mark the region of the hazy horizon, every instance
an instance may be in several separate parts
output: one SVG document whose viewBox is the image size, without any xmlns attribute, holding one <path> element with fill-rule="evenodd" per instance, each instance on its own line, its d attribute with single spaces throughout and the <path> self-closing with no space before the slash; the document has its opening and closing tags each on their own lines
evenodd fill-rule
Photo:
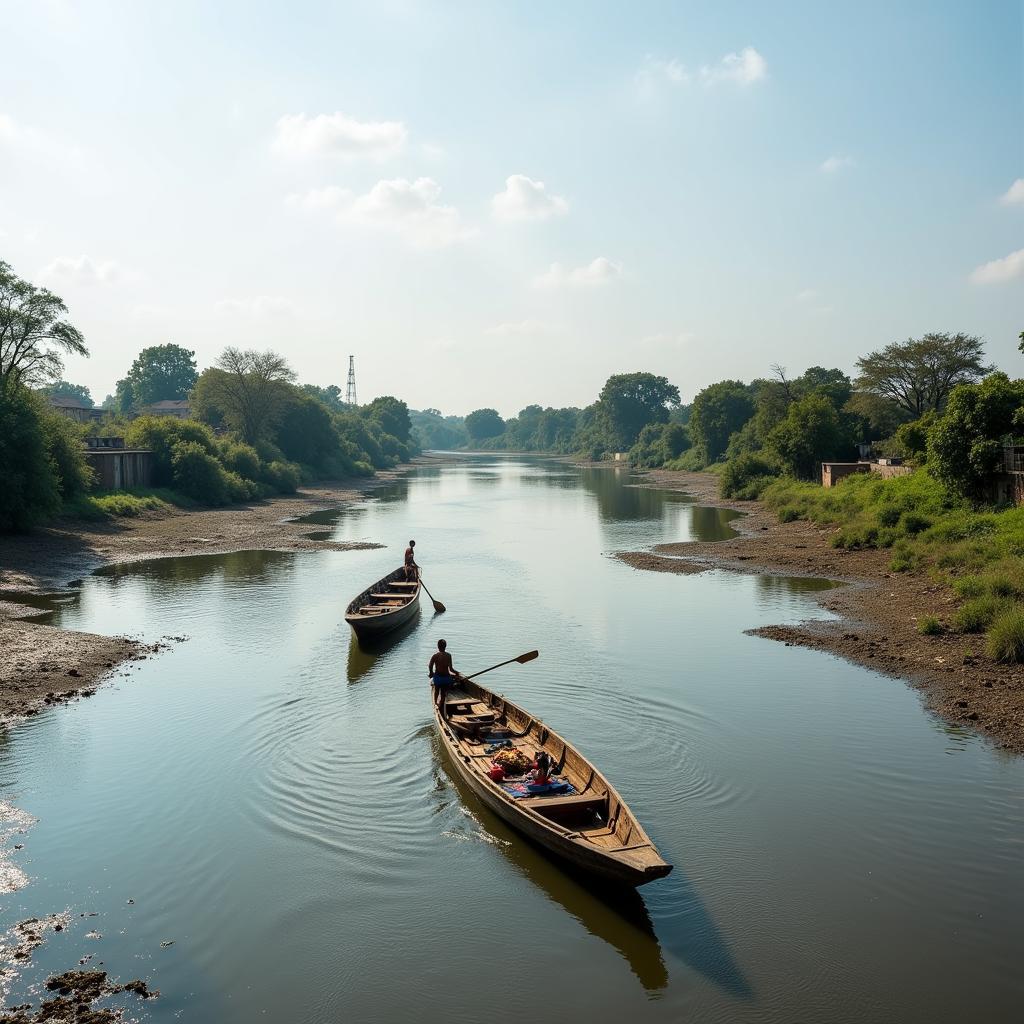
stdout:
<svg viewBox="0 0 1024 1024">
<path fill-rule="evenodd" d="M 387 394 L 449 414 L 491 405 L 507 417 L 528 404 L 585 406 L 611 373 L 648 370 L 677 383 L 686 401 L 713 380 L 765 376 L 776 362 L 797 373 L 813 363 L 852 371 L 857 355 L 932 330 L 981 335 L 990 360 L 1018 377 L 1017 335 L 1024 326 L 1024 174 L 1021 3 L 863 5 L 855 10 L 722 4 L 701 11 L 646 3 L 619 8 L 569 2 L 545 9 L 484 3 L 454 8 L 396 1 L 373 6 L 305 4 L 277 11 L 241 4 L 48 3 L 3 5 L 8 48 L 0 74 L 0 254 L 20 276 L 56 290 L 85 335 L 92 357 L 67 359 L 66 375 L 102 401 L 142 347 L 171 342 L 193 349 L 202 368 L 227 344 L 280 350 L 304 382 L 344 387 L 349 354 L 355 354 L 360 401 Z"/>
</svg>

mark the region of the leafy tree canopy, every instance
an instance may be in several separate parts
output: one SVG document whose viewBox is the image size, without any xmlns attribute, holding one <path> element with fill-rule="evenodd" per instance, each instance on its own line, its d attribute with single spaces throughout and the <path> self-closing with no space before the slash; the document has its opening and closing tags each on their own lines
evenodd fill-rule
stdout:
<svg viewBox="0 0 1024 1024">
<path fill-rule="evenodd" d="M 42 393 L 50 397 L 66 397 L 76 399 L 91 408 L 95 405 L 88 387 L 71 383 L 63 379 L 61 379 L 41 389 Z"/>
<path fill-rule="evenodd" d="M 977 499 L 983 497 L 987 486 L 1002 464 L 1003 445 L 1023 430 L 1024 381 L 1011 379 L 1004 373 L 996 372 L 979 384 L 961 385 L 953 390 L 942 416 L 929 432 L 927 449 L 929 471 L 955 494 Z"/>
<path fill-rule="evenodd" d="M 608 442 L 617 450 L 625 450 L 633 445 L 644 426 L 650 423 L 663 423 L 668 421 L 671 409 L 680 404 L 679 389 L 664 377 L 644 372 L 614 375 L 608 378 L 598 398 L 599 415 L 605 422 Z"/>
<path fill-rule="evenodd" d="M 716 462 L 725 451 L 731 435 L 742 428 L 754 413 L 754 402 L 749 390 L 741 381 L 726 380 L 711 385 L 699 392 L 693 402 L 688 427 L 694 444 L 699 446 L 707 463 Z"/>
<path fill-rule="evenodd" d="M 491 408 L 476 409 L 465 417 L 465 426 L 472 441 L 477 442 L 500 435 L 504 431 L 505 423 L 497 411 Z"/>
<path fill-rule="evenodd" d="M 217 360 L 216 374 L 206 371 L 204 377 L 209 373 L 208 384 L 204 386 L 202 397 L 209 408 L 220 411 L 226 424 L 237 432 L 245 442 L 251 444 L 270 435 L 282 412 L 289 393 L 281 385 L 290 383 L 295 375 L 282 355 L 271 351 L 242 350 L 227 346 Z"/>
<path fill-rule="evenodd" d="M 405 402 L 391 396 L 382 396 L 373 400 L 369 405 L 362 407 L 361 414 L 377 421 L 386 433 L 391 435 L 406 445 L 410 438 L 412 426 L 408 408 Z"/>
<path fill-rule="evenodd" d="M 144 348 L 135 359 L 125 378 L 117 382 L 117 402 L 122 412 L 137 410 L 164 400 L 186 400 L 198 379 L 194 352 L 172 343 Z"/>
<path fill-rule="evenodd" d="M 15 275 L 10 265 L 0 260 L 0 392 L 20 385 L 34 387 L 59 379 L 63 368 L 61 352 L 88 356 L 82 333 L 66 320 L 67 309 L 63 301 L 47 289 L 35 286 Z"/>
<path fill-rule="evenodd" d="M 853 445 L 853 424 L 845 421 L 832 402 L 824 394 L 812 393 L 790 405 L 784 420 L 773 429 L 766 442 L 766 449 L 775 455 L 789 472 L 802 479 L 816 479 L 820 462 L 850 456 Z"/>
<path fill-rule="evenodd" d="M 961 384 L 977 382 L 994 368 L 983 363 L 984 350 L 981 339 L 967 334 L 932 333 L 900 343 L 893 343 L 856 361 L 860 372 L 856 382 L 858 389 L 879 395 L 892 401 L 916 419 L 931 408 L 941 412 L 953 388 Z"/>
</svg>

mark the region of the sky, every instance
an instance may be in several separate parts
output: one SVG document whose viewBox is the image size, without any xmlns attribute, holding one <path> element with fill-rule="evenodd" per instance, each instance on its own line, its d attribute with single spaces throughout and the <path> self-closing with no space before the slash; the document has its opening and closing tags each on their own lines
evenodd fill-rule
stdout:
<svg viewBox="0 0 1024 1024">
<path fill-rule="evenodd" d="M 291 3 L 0 0 L 5 45 L 0 70 L 0 260 L 63 297 L 92 354 L 67 359 L 66 376 L 103 400 L 143 347 L 172 341 L 193 350 L 202 369 L 227 345 L 280 350 L 303 382 L 345 387 L 349 354 L 354 355 L 361 403 L 386 393 L 448 414 L 491 405 L 507 416 L 528 404 L 586 406 L 611 373 L 644 370 L 667 376 L 687 399 L 716 379 L 765 377 L 776 362 L 795 374 L 814 364 L 854 371 L 857 355 L 929 331 L 966 331 L 984 338 L 989 358 L 1016 377 L 1024 373 L 1016 337 L 1024 327 L 1024 4 L 1017 2 L 754 3 L 460 2 Z"/>
</svg>

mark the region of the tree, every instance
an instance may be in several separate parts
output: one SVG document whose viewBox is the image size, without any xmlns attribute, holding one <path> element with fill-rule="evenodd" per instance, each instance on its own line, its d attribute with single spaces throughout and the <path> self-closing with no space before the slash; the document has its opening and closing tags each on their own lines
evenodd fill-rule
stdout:
<svg viewBox="0 0 1024 1024">
<path fill-rule="evenodd" d="M 325 387 L 309 384 L 304 384 L 299 387 L 305 392 L 323 403 L 333 412 L 340 412 L 347 408 L 346 404 L 341 397 L 341 389 L 336 385 L 329 385 Z"/>
<path fill-rule="evenodd" d="M 122 412 L 140 409 L 163 400 L 185 400 L 198 380 L 194 351 L 169 343 L 143 349 L 135 359 L 125 378 L 117 382 L 117 402 Z"/>
<path fill-rule="evenodd" d="M 669 421 L 670 409 L 679 405 L 680 397 L 678 387 L 669 383 L 667 378 L 643 372 L 610 376 L 598 396 L 599 414 L 605 423 L 608 441 L 618 450 L 628 450 L 636 441 L 643 427 L 650 423 L 663 423 Z"/>
<path fill-rule="evenodd" d="M 382 396 L 375 399 L 360 410 L 363 415 L 377 421 L 386 433 L 391 435 L 406 445 L 410 438 L 412 426 L 408 408 L 405 402 L 391 396 Z"/>
<path fill-rule="evenodd" d="M 1004 443 L 1023 427 L 1024 381 L 1010 380 L 1006 374 L 997 371 L 979 384 L 958 386 L 950 395 L 945 411 L 929 432 L 927 448 L 929 471 L 955 494 L 977 499 L 982 497 L 993 476 L 1001 468 Z"/>
<path fill-rule="evenodd" d="M 33 285 L 17 277 L 9 264 L 0 260 L 0 393 L 18 386 L 38 386 L 60 378 L 63 367 L 60 352 L 88 355 L 82 334 L 64 318 L 68 311 L 64 302 L 50 291 Z"/>
<path fill-rule="evenodd" d="M 812 393 L 790 404 L 785 419 L 772 430 L 766 441 L 766 449 L 775 455 L 789 472 L 802 479 L 815 479 L 820 463 L 847 454 L 852 447 L 851 431 L 832 402 L 825 395 Z"/>
<path fill-rule="evenodd" d="M 49 397 L 66 397 L 76 399 L 91 408 L 95 406 L 88 387 L 71 383 L 62 379 L 41 389 L 42 393 Z"/>
<path fill-rule="evenodd" d="M 244 441 L 251 444 L 269 435 L 280 415 L 289 392 L 280 385 L 291 383 L 295 376 L 283 356 L 269 350 L 264 352 L 226 347 L 217 361 L 218 374 L 212 375 L 206 389 L 206 400 L 222 412 L 226 424 L 238 432 Z"/>
<path fill-rule="evenodd" d="M 858 388 L 890 399 L 916 419 L 929 410 L 942 411 L 953 388 L 961 384 L 977 382 L 994 368 L 981 362 L 984 356 L 982 339 L 964 334 L 933 333 L 901 343 L 892 343 L 882 350 L 870 353 L 856 362 L 860 373 L 856 383 Z"/>
<path fill-rule="evenodd" d="M 500 435 L 505 430 L 505 423 L 497 411 L 491 408 L 484 408 L 473 411 L 465 417 L 465 426 L 472 442 L 477 442 Z"/>
<path fill-rule="evenodd" d="M 726 380 L 711 385 L 699 392 L 693 402 L 689 425 L 689 431 L 695 445 L 699 446 L 706 463 L 714 463 L 725 452 L 730 436 L 744 426 L 754 413 L 754 402 L 747 387 L 740 381 Z"/>
</svg>

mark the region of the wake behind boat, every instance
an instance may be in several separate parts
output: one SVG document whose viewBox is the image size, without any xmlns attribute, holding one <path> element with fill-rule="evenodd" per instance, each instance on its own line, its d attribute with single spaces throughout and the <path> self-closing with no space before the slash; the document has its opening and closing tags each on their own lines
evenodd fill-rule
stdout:
<svg viewBox="0 0 1024 1024">
<path fill-rule="evenodd" d="M 405 567 L 400 567 L 375 583 L 352 600 L 346 609 L 345 618 L 358 637 L 379 635 L 409 622 L 418 613 L 420 586 L 419 578 L 407 581 Z"/>
<path fill-rule="evenodd" d="M 543 723 L 507 699 L 461 676 L 446 693 L 445 718 L 436 702 L 433 711 L 442 742 L 457 771 L 476 795 L 503 820 L 575 867 L 604 879 L 636 887 L 665 876 L 672 870 L 615 789 L 586 758 Z M 550 786 L 531 786 L 528 776 L 501 775 L 492 768 L 493 762 L 532 762 L 538 750 L 547 752 L 557 765 Z"/>
</svg>

